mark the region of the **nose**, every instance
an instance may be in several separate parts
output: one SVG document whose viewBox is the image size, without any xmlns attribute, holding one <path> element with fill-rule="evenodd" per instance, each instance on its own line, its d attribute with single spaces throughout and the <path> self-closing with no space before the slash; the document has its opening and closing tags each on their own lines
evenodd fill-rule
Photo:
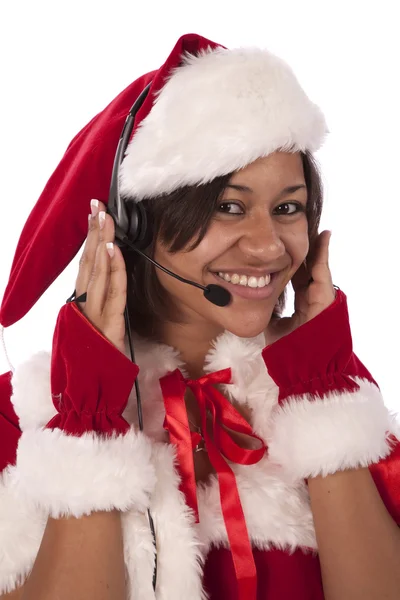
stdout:
<svg viewBox="0 0 400 600">
<path fill-rule="evenodd" d="M 246 256 L 255 258 L 264 262 L 268 262 L 276 260 L 282 257 L 285 253 L 285 246 L 274 221 L 269 214 L 259 215 L 247 220 L 246 228 L 239 240 L 238 244 L 240 249 Z"/>
</svg>

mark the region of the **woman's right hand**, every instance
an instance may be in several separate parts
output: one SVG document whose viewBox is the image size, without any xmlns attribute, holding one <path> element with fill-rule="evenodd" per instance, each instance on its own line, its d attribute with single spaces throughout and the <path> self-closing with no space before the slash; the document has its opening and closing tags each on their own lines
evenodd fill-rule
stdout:
<svg viewBox="0 0 400 600">
<path fill-rule="evenodd" d="M 88 320 L 113 344 L 123 353 L 125 353 L 125 328 L 124 311 L 126 303 L 127 289 L 127 278 L 125 262 L 120 250 L 114 242 L 115 236 L 114 223 L 112 217 L 106 213 L 105 204 L 96 200 L 92 200 L 87 239 L 84 248 L 79 264 L 79 271 L 76 283 L 76 298 L 87 292 L 86 302 L 78 302 L 79 307 Z"/>
</svg>

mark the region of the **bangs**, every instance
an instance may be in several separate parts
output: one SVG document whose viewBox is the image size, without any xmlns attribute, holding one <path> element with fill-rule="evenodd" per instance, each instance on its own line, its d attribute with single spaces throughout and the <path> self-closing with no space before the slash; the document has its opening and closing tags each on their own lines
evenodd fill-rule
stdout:
<svg viewBox="0 0 400 600">
<path fill-rule="evenodd" d="M 197 186 L 188 186 L 180 188 L 173 193 L 145 201 L 146 207 L 154 225 L 154 237 L 159 239 L 168 247 L 170 252 L 175 253 L 185 248 L 189 251 L 197 247 L 204 237 L 223 193 L 232 175 L 228 175 L 214 179 L 211 183 Z"/>
</svg>

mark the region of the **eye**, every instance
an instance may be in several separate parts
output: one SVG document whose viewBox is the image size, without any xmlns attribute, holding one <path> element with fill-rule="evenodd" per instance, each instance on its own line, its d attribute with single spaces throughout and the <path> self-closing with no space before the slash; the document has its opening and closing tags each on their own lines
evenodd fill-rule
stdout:
<svg viewBox="0 0 400 600">
<path fill-rule="evenodd" d="M 290 216 L 296 214 L 300 212 L 305 212 L 305 207 L 303 204 L 296 202 L 287 202 L 278 206 L 275 210 L 278 211 L 278 214 L 286 216 Z M 290 207 L 292 207 L 292 211 L 289 211 Z M 283 210 L 278 210 L 281 209 Z"/>
<path fill-rule="evenodd" d="M 243 208 L 240 204 L 233 202 L 225 202 L 218 205 L 218 212 L 231 215 L 244 214 L 244 212 Z"/>
</svg>

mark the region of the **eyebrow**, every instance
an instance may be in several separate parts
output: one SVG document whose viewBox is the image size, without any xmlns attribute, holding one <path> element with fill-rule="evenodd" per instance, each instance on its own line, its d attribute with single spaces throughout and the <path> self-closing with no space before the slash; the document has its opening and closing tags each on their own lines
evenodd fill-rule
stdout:
<svg viewBox="0 0 400 600">
<path fill-rule="evenodd" d="M 307 189 L 306 185 L 302 184 L 301 185 L 289 186 L 285 188 L 279 193 L 277 197 L 278 199 L 286 195 L 292 194 L 296 192 L 301 189 Z M 229 183 L 225 188 L 230 188 L 235 190 L 241 192 L 253 193 L 255 191 L 249 187 L 244 185 L 234 184 Z"/>
</svg>

